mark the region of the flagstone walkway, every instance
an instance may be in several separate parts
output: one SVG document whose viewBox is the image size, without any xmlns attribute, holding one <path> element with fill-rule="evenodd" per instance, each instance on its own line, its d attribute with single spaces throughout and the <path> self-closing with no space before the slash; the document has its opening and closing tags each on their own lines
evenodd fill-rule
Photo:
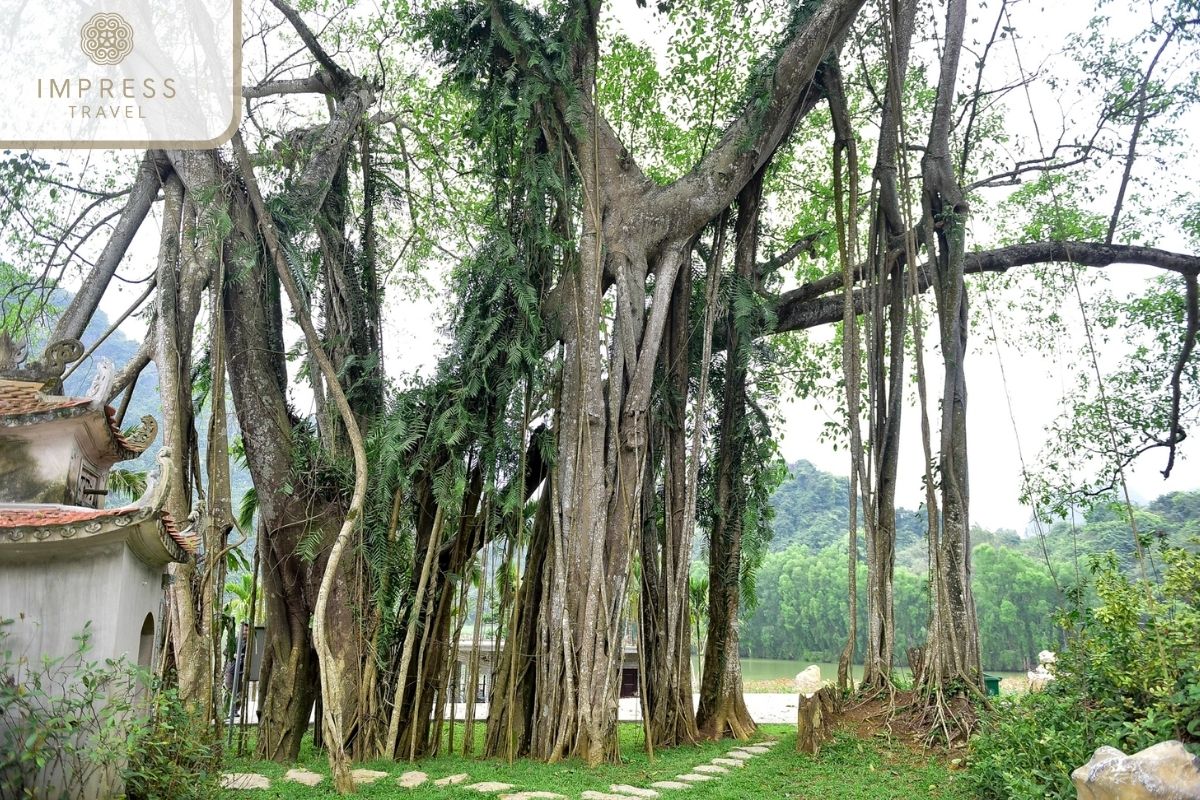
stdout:
<svg viewBox="0 0 1200 800">
<path fill-rule="evenodd" d="M 685 791 L 697 783 L 718 780 L 731 769 L 743 768 L 751 760 L 770 751 L 779 741 L 771 740 L 735 748 L 724 755 L 698 765 L 673 779 L 656 781 L 645 787 L 625 784 L 612 784 L 605 790 L 586 790 L 580 796 L 580 800 L 652 800 L 666 793 Z M 565 795 L 537 789 L 517 789 L 516 785 L 494 781 L 486 781 L 469 784 L 470 776 L 465 772 L 434 779 L 432 784 L 442 787 L 467 783 L 463 788 L 500 800 L 567 800 Z M 228 790 L 270 789 L 271 779 L 255 773 L 227 773 L 222 776 L 222 787 Z M 290 769 L 282 780 L 315 787 L 323 781 L 324 775 L 305 769 Z M 397 777 L 395 783 L 399 788 L 416 788 L 430 781 L 430 775 L 421 771 L 407 771 Z M 368 784 L 390 777 L 390 773 L 377 770 L 355 769 L 350 773 L 356 784 Z"/>
</svg>

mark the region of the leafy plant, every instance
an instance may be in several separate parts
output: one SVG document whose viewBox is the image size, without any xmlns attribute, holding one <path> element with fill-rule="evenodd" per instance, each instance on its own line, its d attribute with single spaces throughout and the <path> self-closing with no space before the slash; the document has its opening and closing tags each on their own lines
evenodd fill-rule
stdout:
<svg viewBox="0 0 1200 800">
<path fill-rule="evenodd" d="M 45 657 L 37 664 L 10 649 L 9 620 L 0 620 L 0 796 L 7 798 L 75 798 L 95 795 L 96 788 L 125 783 L 129 798 L 205 798 L 216 794 L 220 751 L 213 734 L 197 722 L 173 692 L 155 693 L 148 675 L 126 659 L 89 660 L 92 632 L 89 622 L 74 639 L 74 649 L 64 657 Z"/>
<path fill-rule="evenodd" d="M 180 699 L 173 688 L 154 694 L 131 737 L 134 744 L 134 751 L 124 772 L 127 797 L 131 800 L 202 800 L 218 794 L 222 755 L 219 737 L 213 729 L 198 719 Z"/>
<path fill-rule="evenodd" d="M 1000 705 L 983 719 L 982 733 L 973 739 L 969 778 L 979 798 L 1074 798 L 1069 772 L 1087 761 L 1096 747 L 1110 744 L 1130 754 L 1165 739 L 1181 739 L 1192 751 L 1200 751 L 1200 554 L 1192 550 L 1164 545 L 1159 552 L 1165 567 L 1161 582 L 1130 579 L 1113 553 L 1090 557 L 1091 585 L 1072 589 L 1075 605 L 1060 618 L 1068 635 L 1068 646 L 1060 658 L 1055 679 L 1045 692 L 1035 692 Z M 1095 606 L 1083 606 L 1089 588 L 1095 591 Z"/>
</svg>

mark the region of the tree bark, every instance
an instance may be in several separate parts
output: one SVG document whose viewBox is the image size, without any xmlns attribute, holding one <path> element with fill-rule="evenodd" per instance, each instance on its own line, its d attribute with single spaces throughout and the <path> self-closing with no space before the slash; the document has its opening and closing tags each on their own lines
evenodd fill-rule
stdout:
<svg viewBox="0 0 1200 800">
<path fill-rule="evenodd" d="M 938 312 L 939 336 L 944 369 L 939 456 L 941 479 L 941 527 L 930 541 L 932 608 L 922 676 L 925 689 L 941 703 L 942 694 L 957 683 L 982 689 L 979 632 L 970 580 L 969 492 L 967 454 L 965 357 L 968 323 L 967 295 L 964 282 L 966 219 L 969 210 L 950 161 L 948 144 L 956 75 L 966 16 L 966 0 L 950 0 L 947 8 L 946 41 L 929 142 L 922 164 L 924 224 L 935 270 L 934 286 Z"/>
<path fill-rule="evenodd" d="M 735 306 L 726 313 L 727 353 L 725 363 L 722 404 L 714 480 L 714 512 L 710 524 L 709 570 L 709 626 L 696 722 L 702 735 L 713 739 L 728 736 L 746 740 L 757 728 L 745 705 L 738 647 L 743 523 L 747 492 L 744 469 L 747 375 L 751 341 L 743 332 L 744 320 L 739 320 Z M 754 287 L 762 180 L 760 173 L 739 193 L 737 201 L 735 273 L 741 285 Z"/>
</svg>

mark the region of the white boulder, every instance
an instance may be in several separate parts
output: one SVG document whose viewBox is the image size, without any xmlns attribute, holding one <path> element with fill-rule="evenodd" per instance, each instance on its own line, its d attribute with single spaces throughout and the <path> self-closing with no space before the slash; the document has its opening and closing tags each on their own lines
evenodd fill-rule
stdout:
<svg viewBox="0 0 1200 800">
<path fill-rule="evenodd" d="M 1104 746 L 1097 749 L 1089 762 L 1073 771 L 1071 777 L 1077 791 L 1078 800 L 1200 800 L 1200 759 L 1190 754 L 1179 740 L 1168 740 L 1154 745 L 1128 757 L 1116 748 Z"/>
<path fill-rule="evenodd" d="M 821 671 L 818 665 L 812 664 L 796 675 L 795 680 L 795 686 L 799 693 L 806 697 L 810 697 L 820 691 L 824 684 L 821 675 Z"/>
</svg>

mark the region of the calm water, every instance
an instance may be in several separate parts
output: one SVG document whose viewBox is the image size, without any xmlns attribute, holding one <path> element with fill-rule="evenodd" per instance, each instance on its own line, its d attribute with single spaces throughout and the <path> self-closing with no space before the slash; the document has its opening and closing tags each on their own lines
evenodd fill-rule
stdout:
<svg viewBox="0 0 1200 800">
<path fill-rule="evenodd" d="M 741 662 L 744 681 L 748 682 L 786 678 L 790 679 L 814 662 L 746 658 L 742 658 Z M 832 662 L 818 662 L 824 679 L 829 680 L 835 679 L 837 674 L 837 664 Z M 1002 677 L 1025 677 L 1024 673 L 986 670 L 990 673 Z M 862 665 L 855 665 L 853 669 L 855 681 L 860 680 L 863 670 Z M 905 667 L 896 667 L 897 672 L 907 675 L 910 671 Z"/>
</svg>

